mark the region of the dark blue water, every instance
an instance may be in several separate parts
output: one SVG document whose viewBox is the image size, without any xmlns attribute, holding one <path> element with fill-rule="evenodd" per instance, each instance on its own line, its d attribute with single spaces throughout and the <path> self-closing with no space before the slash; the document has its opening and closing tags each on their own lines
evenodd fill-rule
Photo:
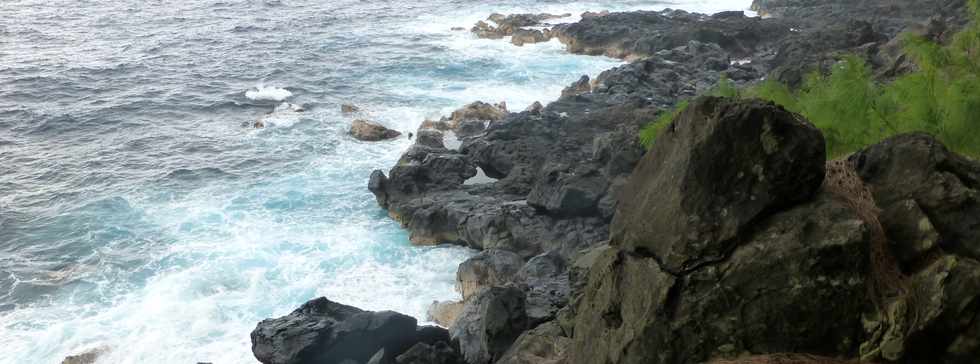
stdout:
<svg viewBox="0 0 980 364">
<path fill-rule="evenodd" d="M 503 1 L 492 5 L 474 1 L 189 1 L 45 1 L 3 0 L 0 4 L 0 210 L 0 343 L 0 363 L 57 363 L 65 356 L 99 345 L 112 348 L 104 363 L 252 363 L 248 333 L 261 318 L 285 314 L 306 300 L 320 295 L 365 308 L 397 310 L 423 318 L 427 303 L 456 297 L 452 285 L 456 266 L 472 252 L 451 247 L 411 247 L 406 234 L 380 210 L 364 186 L 372 169 L 390 167 L 410 142 L 360 143 L 344 135 L 352 118 L 339 114 L 339 104 L 350 101 L 367 111 L 365 116 L 404 132 L 473 100 L 504 101 L 514 110 L 556 98 L 562 88 L 583 74 L 594 75 L 619 63 L 612 59 L 566 55 L 557 42 L 517 48 L 504 41 L 479 40 L 449 28 L 470 25 L 494 12 L 570 12 L 664 8 L 654 2 Z M 305 113 L 281 110 L 266 118 L 267 128 L 259 130 L 240 127 L 267 114 L 283 102 L 304 106 Z M 748 2 L 690 1 L 681 8 L 718 10 L 745 7 Z"/>
</svg>

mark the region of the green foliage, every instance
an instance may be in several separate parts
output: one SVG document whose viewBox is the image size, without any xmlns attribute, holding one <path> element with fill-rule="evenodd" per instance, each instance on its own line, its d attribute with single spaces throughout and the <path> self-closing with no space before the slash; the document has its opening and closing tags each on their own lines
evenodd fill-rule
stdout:
<svg viewBox="0 0 980 364">
<path fill-rule="evenodd" d="M 928 132 L 946 144 L 952 150 L 975 157 L 980 156 L 980 22 L 980 0 L 970 0 L 969 7 L 974 20 L 969 26 L 954 36 L 948 45 L 937 44 L 920 36 L 905 35 L 905 50 L 917 64 L 919 70 L 903 76 L 886 85 L 877 84 L 868 65 L 860 58 L 853 56 L 844 57 L 827 75 L 817 72 L 808 75 L 802 87 L 795 91 L 774 80 L 769 80 L 743 91 L 738 90 L 733 82 L 724 78 L 707 94 L 713 96 L 758 98 L 772 101 L 805 116 L 825 134 L 829 156 L 833 158 L 845 155 L 895 134 L 918 131 Z M 664 114 L 641 131 L 641 140 L 648 148 L 662 129 L 688 105 L 684 101 L 672 112 Z"/>
<path fill-rule="evenodd" d="M 836 157 L 854 151 L 880 140 L 888 132 L 876 111 L 876 102 L 881 92 L 873 80 L 870 68 L 859 57 L 847 57 L 836 65 L 830 75 L 826 76 L 816 72 L 808 75 L 796 98 L 796 111 L 807 117 L 812 123 L 823 131 L 827 142 L 828 155 Z"/>
<path fill-rule="evenodd" d="M 654 141 L 663 129 L 667 126 L 681 113 L 686 109 L 689 103 L 685 100 L 677 104 L 671 112 L 662 112 L 658 118 L 641 129 L 639 136 L 641 144 L 648 149 L 653 145 Z"/>
<path fill-rule="evenodd" d="M 667 126 L 680 114 L 687 108 L 689 102 L 685 100 L 680 102 L 669 112 L 663 112 L 652 122 L 641 129 L 639 137 L 642 145 L 648 149 L 653 145 L 654 141 L 663 129 Z M 740 97 L 740 92 L 735 83 L 726 77 L 722 76 L 716 85 L 705 94 L 712 96 L 725 97 Z"/>
<path fill-rule="evenodd" d="M 729 97 L 736 98 L 740 97 L 740 92 L 735 83 L 723 75 L 719 80 L 717 84 L 709 91 L 708 91 L 707 95 L 711 96 L 722 97 Z"/>
</svg>

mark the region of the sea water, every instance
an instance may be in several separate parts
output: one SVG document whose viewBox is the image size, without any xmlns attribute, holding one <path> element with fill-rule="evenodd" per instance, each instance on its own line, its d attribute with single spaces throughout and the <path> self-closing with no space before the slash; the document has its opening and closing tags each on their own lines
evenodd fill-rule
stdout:
<svg viewBox="0 0 980 364">
<path fill-rule="evenodd" d="M 474 252 L 458 247 L 413 247 L 404 231 L 381 210 L 365 187 L 371 170 L 389 168 L 412 142 L 406 139 L 377 143 L 358 142 L 345 134 L 353 116 L 340 114 L 340 103 L 352 103 L 364 110 L 359 116 L 408 133 L 427 118 L 437 118 L 471 101 L 506 102 L 512 111 L 558 98 L 561 89 L 585 74 L 592 76 L 620 64 L 620 60 L 566 54 L 558 41 L 517 47 L 504 40 L 482 40 L 452 27 L 468 27 L 492 13 L 542 12 L 579 14 L 584 11 L 679 8 L 707 12 L 747 8 L 749 1 L 500 1 L 208 0 L 5 0 L 0 3 L 0 344 L 0 363 L 59 363 L 64 357 L 97 347 L 109 347 L 102 363 L 254 363 L 248 334 L 260 320 L 285 314 L 318 295 L 368 310 L 395 310 L 425 320 L 425 307 L 434 300 L 457 299 L 453 286 L 456 266 Z M 243 127 L 261 119 L 266 128 Z"/>
</svg>

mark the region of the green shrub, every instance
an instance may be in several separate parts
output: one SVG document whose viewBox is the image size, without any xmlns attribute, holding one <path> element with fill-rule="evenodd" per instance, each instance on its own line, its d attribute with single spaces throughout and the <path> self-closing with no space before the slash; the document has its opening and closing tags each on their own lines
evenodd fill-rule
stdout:
<svg viewBox="0 0 980 364">
<path fill-rule="evenodd" d="M 688 107 L 688 101 L 686 100 L 679 103 L 669 112 L 662 112 L 658 118 L 641 129 L 639 136 L 641 144 L 648 149 L 653 145 L 654 141 L 663 129 L 667 126 L 681 113 Z"/>
</svg>

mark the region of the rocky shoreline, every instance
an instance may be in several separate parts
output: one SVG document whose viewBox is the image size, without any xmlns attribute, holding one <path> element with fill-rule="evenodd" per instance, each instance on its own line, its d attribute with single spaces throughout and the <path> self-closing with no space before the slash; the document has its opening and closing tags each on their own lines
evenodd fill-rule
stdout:
<svg viewBox="0 0 980 364">
<path fill-rule="evenodd" d="M 389 171 L 374 171 L 368 185 L 380 206 L 410 231 L 413 244 L 459 244 L 482 251 L 460 266 L 457 277 L 461 301 L 434 303 L 430 318 L 448 328 L 418 327 L 415 319 L 392 312 L 368 312 L 319 298 L 287 316 L 261 322 L 252 334 L 253 352 L 262 363 L 686 363 L 825 363 L 852 360 L 911 363 L 974 363 L 980 349 L 980 163 L 950 152 L 927 134 L 897 136 L 838 161 L 827 161 L 822 134 L 802 117 L 769 103 L 704 97 L 695 99 L 648 152 L 638 143 L 637 131 L 660 111 L 705 92 L 724 77 L 742 86 L 769 77 L 794 85 L 810 70 L 830 67 L 843 53 L 865 57 L 880 78 L 892 77 L 914 66 L 899 50 L 900 32 L 909 30 L 940 40 L 965 22 L 964 1 L 913 1 L 757 0 L 752 8 L 772 18 L 746 17 L 740 11 L 706 15 L 675 11 L 584 14 L 580 22 L 546 27 L 551 14 L 494 15 L 471 30 L 479 37 L 498 39 L 509 36 L 516 45 L 558 38 L 571 52 L 623 58 L 631 62 L 569 86 L 557 101 L 513 113 L 501 104 L 473 103 L 438 121 L 424 122 L 413 145 Z"/>
</svg>

